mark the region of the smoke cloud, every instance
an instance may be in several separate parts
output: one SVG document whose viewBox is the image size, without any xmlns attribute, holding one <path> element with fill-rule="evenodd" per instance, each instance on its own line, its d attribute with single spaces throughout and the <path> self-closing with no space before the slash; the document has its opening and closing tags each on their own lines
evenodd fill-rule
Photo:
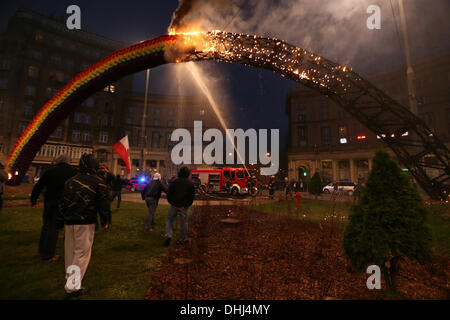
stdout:
<svg viewBox="0 0 450 320">
<path fill-rule="evenodd" d="M 278 38 L 322 55 L 329 59 L 365 70 L 390 62 L 398 64 L 403 62 L 403 43 L 398 6 L 398 0 L 285 0 L 275 1 L 253 0 L 183 0 L 174 15 L 171 25 L 177 29 L 224 30 L 234 32 L 247 33 Z M 449 0 L 435 0 L 431 3 L 425 0 L 404 1 L 406 13 L 411 49 L 413 57 L 419 58 L 450 47 L 450 26 L 448 15 L 450 4 Z M 378 5 L 381 9 L 381 30 L 369 30 L 365 24 L 370 15 L 366 10 L 371 5 Z"/>
</svg>

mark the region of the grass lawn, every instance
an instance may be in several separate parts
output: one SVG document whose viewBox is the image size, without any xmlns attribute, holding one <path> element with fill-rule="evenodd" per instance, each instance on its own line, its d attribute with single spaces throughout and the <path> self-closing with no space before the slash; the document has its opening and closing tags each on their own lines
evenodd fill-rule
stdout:
<svg viewBox="0 0 450 320">
<path fill-rule="evenodd" d="M 156 217 L 156 229 L 154 233 L 144 233 L 143 228 L 147 211 L 144 203 L 123 202 L 120 210 L 113 209 L 112 228 L 107 231 L 99 229 L 95 235 L 92 256 L 83 284 L 87 286 L 89 291 L 85 299 L 142 299 L 149 284 L 150 271 L 159 263 L 162 256 L 168 253 L 168 248 L 163 247 L 163 235 L 168 205 L 160 205 L 157 210 Z M 61 254 L 61 260 L 50 263 L 42 263 L 38 254 L 38 245 L 42 220 L 42 208 L 33 209 L 29 208 L 5 208 L 0 214 L 0 255 L 1 259 L 0 270 L 0 299 L 64 299 L 64 268 L 63 231 L 59 236 L 57 248 L 57 254 Z M 174 226 L 174 240 L 178 235 L 179 227 L 177 222 Z"/>
<path fill-rule="evenodd" d="M 432 231 L 435 251 L 441 254 L 450 255 L 450 205 L 446 204 L 436 204 L 429 207 L 430 214 L 428 221 Z M 302 200 L 301 205 L 301 210 L 299 218 L 315 221 L 324 221 L 324 218 L 330 219 L 333 211 L 333 203 L 326 201 Z M 280 201 L 249 206 L 249 208 L 273 214 L 296 217 L 296 206 L 295 201 Z M 348 216 L 350 212 L 351 202 L 336 202 L 334 209 L 335 215 L 338 217 L 333 219 L 344 225 L 348 222 Z"/>
</svg>

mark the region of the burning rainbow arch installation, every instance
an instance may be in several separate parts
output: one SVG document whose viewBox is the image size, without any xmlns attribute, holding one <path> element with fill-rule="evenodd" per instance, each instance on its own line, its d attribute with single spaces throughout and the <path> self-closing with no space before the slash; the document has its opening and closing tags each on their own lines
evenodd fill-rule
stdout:
<svg viewBox="0 0 450 320">
<path fill-rule="evenodd" d="M 277 39 L 219 31 L 170 34 L 165 35 L 133 45 L 115 52 L 86 69 L 75 77 L 44 105 L 17 141 L 8 158 L 6 168 L 11 177 L 7 184 L 16 185 L 21 182 L 36 154 L 57 126 L 62 121 L 90 95 L 123 77 L 136 72 L 164 64 L 204 60 L 214 60 L 241 64 L 270 70 L 320 92 L 338 104 L 378 136 L 392 149 L 404 166 L 406 166 L 421 186 L 434 199 L 448 200 L 450 181 L 450 158 L 448 149 L 426 125 L 424 121 L 347 67 L 328 60 L 320 56 Z"/>
</svg>

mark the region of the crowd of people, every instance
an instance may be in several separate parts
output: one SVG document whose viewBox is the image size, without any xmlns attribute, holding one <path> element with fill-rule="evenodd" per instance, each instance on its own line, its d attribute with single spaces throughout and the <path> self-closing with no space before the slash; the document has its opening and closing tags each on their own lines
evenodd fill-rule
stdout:
<svg viewBox="0 0 450 320">
<path fill-rule="evenodd" d="M 39 253 L 43 262 L 57 261 L 61 257 L 55 253 L 59 231 L 64 228 L 65 238 L 64 242 L 66 279 L 72 279 L 71 266 L 77 266 L 79 270 L 79 285 L 73 286 L 66 282 L 65 289 L 67 298 L 84 294 L 87 289 L 81 283 L 90 261 L 95 232 L 100 225 L 103 230 L 108 230 L 112 223 L 111 204 L 117 197 L 117 210 L 121 206 L 121 191 L 126 182 L 118 175 L 114 176 L 90 154 L 83 154 L 79 163 L 78 170 L 68 164 L 67 156 L 63 155 L 56 158 L 52 167 L 44 172 L 33 188 L 30 199 L 31 208 L 36 208 L 39 195 L 44 194 L 44 202 L 43 223 L 39 243 Z M 194 200 L 194 185 L 190 178 L 190 170 L 186 167 L 182 167 L 178 173 L 178 177 L 174 176 L 167 183 L 161 179 L 161 175 L 157 173 L 150 179 L 141 193 L 142 199 L 146 203 L 148 210 L 144 226 L 145 232 L 154 232 L 155 214 L 162 192 L 166 193 L 170 207 L 167 214 L 164 246 L 170 245 L 173 234 L 173 224 L 178 214 L 181 218 L 180 243 L 184 245 L 187 241 L 188 221 L 188 211 Z M 3 190 L 3 186 L 7 179 L 1 165 L 0 176 L 0 200 Z"/>
<path fill-rule="evenodd" d="M 79 285 L 73 286 L 68 282 L 65 287 L 67 297 L 77 296 L 86 292 L 86 288 L 80 285 L 90 261 L 95 232 L 100 226 L 104 230 L 109 229 L 112 223 L 111 204 L 117 199 L 117 210 L 121 204 L 121 191 L 127 182 L 118 175 L 112 175 L 106 167 L 99 164 L 92 154 L 83 154 L 80 159 L 78 169 L 69 165 L 67 155 L 62 155 L 56 158 L 51 168 L 44 172 L 33 188 L 30 199 L 31 208 L 36 208 L 39 196 L 43 193 L 44 199 L 43 222 L 39 242 L 38 251 L 43 262 L 57 261 L 61 257 L 55 253 L 59 232 L 64 228 L 65 238 L 64 242 L 66 279 L 70 279 L 69 267 L 76 265 L 79 269 Z M 186 167 L 182 167 L 179 171 L 177 176 L 172 176 L 167 182 L 159 173 L 155 173 L 147 182 L 140 195 L 147 207 L 147 214 L 144 225 L 144 232 L 155 232 L 155 215 L 162 193 L 166 193 L 167 199 L 170 206 L 166 217 L 164 246 L 169 246 L 173 236 L 173 225 L 178 215 L 181 221 L 179 245 L 187 244 L 188 222 L 188 212 L 193 203 L 198 182 L 195 178 L 190 178 L 190 170 Z M 285 177 L 284 184 L 285 197 L 297 200 L 297 210 L 300 211 L 300 193 L 304 188 L 303 181 L 290 181 Z M 4 185 L 8 178 L 3 166 L 0 162 L 0 211 L 2 207 L 2 197 L 4 190 Z M 269 197 L 273 199 L 276 185 L 275 177 L 271 177 L 269 182 L 266 186 L 269 191 Z M 246 181 L 249 189 L 258 185 L 257 178 L 253 175 Z M 358 184 L 354 193 L 355 199 L 359 197 L 362 187 Z M 230 184 L 228 180 L 225 186 L 229 188 Z"/>
</svg>

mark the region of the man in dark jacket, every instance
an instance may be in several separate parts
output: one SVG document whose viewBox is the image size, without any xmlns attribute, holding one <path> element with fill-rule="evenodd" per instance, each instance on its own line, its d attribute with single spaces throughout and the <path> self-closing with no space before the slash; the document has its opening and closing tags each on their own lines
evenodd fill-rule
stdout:
<svg viewBox="0 0 450 320">
<path fill-rule="evenodd" d="M 121 199 L 121 191 L 124 183 L 120 176 L 121 175 L 116 175 L 116 176 L 112 183 L 112 198 L 111 202 L 115 202 L 114 201 L 117 196 L 118 201 L 117 204 L 117 209 L 121 208 L 120 207 Z"/>
<path fill-rule="evenodd" d="M 155 173 L 152 180 L 149 181 L 141 193 L 142 200 L 145 200 L 148 208 L 148 213 L 144 227 L 145 231 L 154 232 L 154 228 L 155 222 L 154 223 L 155 212 L 157 208 L 159 200 L 163 191 L 167 193 L 167 187 L 161 180 L 161 176 L 159 173 Z"/>
<path fill-rule="evenodd" d="M 108 197 L 111 204 L 112 201 L 112 186 L 115 178 L 114 177 L 106 166 L 102 165 L 99 165 L 99 167 L 97 171 L 97 175 L 101 178 L 106 186 Z M 107 221 L 106 221 L 108 225 L 111 225 L 111 210 L 109 205 L 108 210 L 107 217 Z M 97 219 L 96 226 L 96 231 L 98 228 L 98 221 Z"/>
<path fill-rule="evenodd" d="M 30 198 L 32 208 L 36 207 L 38 197 L 45 188 L 44 201 L 43 224 L 40 237 L 39 246 L 39 253 L 43 261 L 48 262 L 59 259 L 59 255 L 55 256 L 55 252 L 58 235 L 58 230 L 56 224 L 58 210 L 65 182 L 76 174 L 77 170 L 68 164 L 68 157 L 65 155 L 61 155 L 54 160 L 55 165 L 46 171 L 35 185 Z"/>
<path fill-rule="evenodd" d="M 65 183 L 63 196 L 57 221 L 59 229 L 65 225 L 65 266 L 67 282 L 65 288 L 68 297 L 75 296 L 83 293 L 87 290 L 80 285 L 87 269 L 90 260 L 95 231 L 95 226 L 97 219 L 97 214 L 99 214 L 102 227 L 108 229 L 108 212 L 110 204 L 108 190 L 104 180 L 97 175 L 99 165 L 97 161 L 93 158 L 92 154 L 83 154 L 80 160 L 79 166 L 80 172 Z M 71 281 L 75 275 L 72 274 L 74 267 L 79 270 L 78 280 L 74 285 Z"/>
<path fill-rule="evenodd" d="M 195 191 L 194 186 L 191 180 L 189 179 L 190 171 L 187 167 L 182 167 L 178 173 L 178 178 L 172 182 L 169 186 L 167 194 L 167 199 L 171 206 L 168 212 L 166 223 L 166 238 L 165 245 L 168 246 L 171 240 L 173 232 L 173 224 L 177 214 L 180 214 L 181 220 L 181 230 L 180 243 L 183 244 L 187 242 L 188 214 L 188 210 L 194 201 Z"/>
<path fill-rule="evenodd" d="M 0 164 L 0 212 L 2 209 L 3 201 L 2 197 L 4 192 L 4 185 L 5 183 L 8 179 L 8 174 L 5 172 L 4 167 L 4 166 L 1 162 Z"/>
</svg>

